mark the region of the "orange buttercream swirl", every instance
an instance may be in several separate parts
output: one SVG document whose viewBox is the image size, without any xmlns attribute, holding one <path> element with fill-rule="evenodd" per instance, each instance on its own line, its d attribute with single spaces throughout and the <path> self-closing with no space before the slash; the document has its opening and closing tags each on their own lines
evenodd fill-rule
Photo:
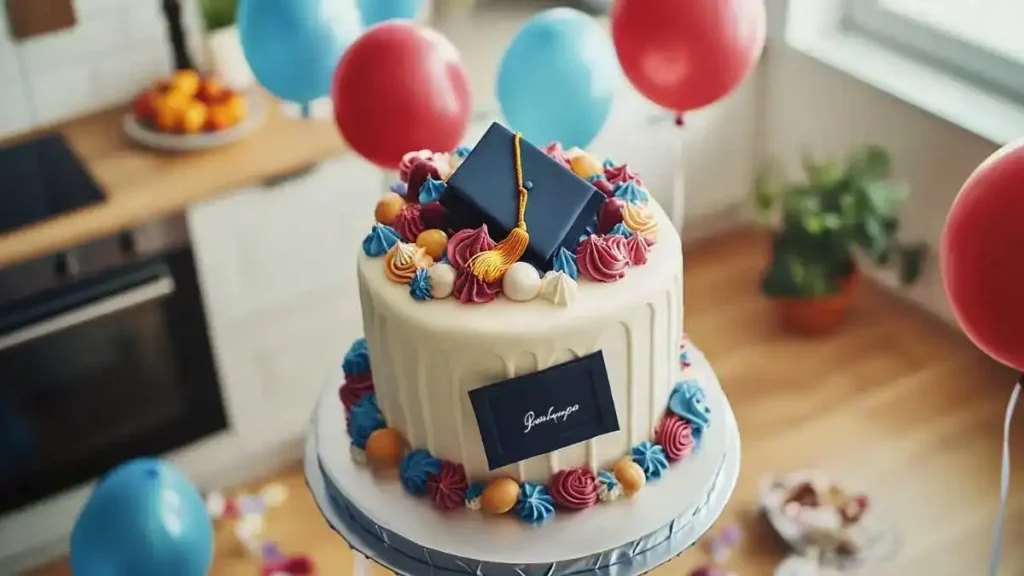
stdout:
<svg viewBox="0 0 1024 576">
<path fill-rule="evenodd" d="M 398 242 L 386 253 L 384 263 L 386 276 L 390 280 L 397 283 L 406 284 L 412 279 L 418 269 L 427 268 L 433 264 L 433 259 L 426 253 L 425 249 L 414 244 Z"/>
<path fill-rule="evenodd" d="M 647 241 L 653 241 L 657 238 L 658 232 L 658 222 L 651 211 L 647 207 L 629 202 L 627 202 L 622 213 L 624 225 L 629 229 L 645 238 Z"/>
</svg>

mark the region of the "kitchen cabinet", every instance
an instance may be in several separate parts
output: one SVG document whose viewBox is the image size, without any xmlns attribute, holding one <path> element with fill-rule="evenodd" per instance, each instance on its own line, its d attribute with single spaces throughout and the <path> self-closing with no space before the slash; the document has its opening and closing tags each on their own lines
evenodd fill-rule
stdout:
<svg viewBox="0 0 1024 576">
<path fill-rule="evenodd" d="M 384 185 L 380 171 L 352 155 L 323 163 L 307 173 L 289 176 L 262 187 L 248 189 L 190 208 L 189 221 L 218 368 L 233 430 L 254 450 L 270 442 L 293 439 L 303 433 L 318 394 L 336 369 L 347 347 L 362 331 L 354 258 L 372 221 L 373 207 Z"/>
</svg>

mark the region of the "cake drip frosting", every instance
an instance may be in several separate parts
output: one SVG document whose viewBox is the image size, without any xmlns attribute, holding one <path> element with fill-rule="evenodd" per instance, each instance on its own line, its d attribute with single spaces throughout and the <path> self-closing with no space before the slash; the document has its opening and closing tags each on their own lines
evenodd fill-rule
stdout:
<svg viewBox="0 0 1024 576">
<path fill-rule="evenodd" d="M 468 483 L 463 465 L 447 461 L 443 461 L 438 472 L 430 475 L 427 482 L 427 493 L 433 500 L 435 507 L 442 510 L 451 510 L 463 507 L 465 500 Z"/>
<path fill-rule="evenodd" d="M 519 496 L 515 508 L 515 512 L 524 521 L 531 524 L 540 524 L 555 514 L 555 502 L 544 485 L 528 482 L 524 482 L 521 486 Z"/>
<path fill-rule="evenodd" d="M 389 280 L 402 284 L 406 284 L 412 280 L 417 270 L 423 268 L 427 268 L 433 264 L 432 259 L 426 253 L 424 249 L 413 244 L 403 243 L 398 243 L 385 255 L 385 273 Z"/>
<path fill-rule="evenodd" d="M 416 496 L 424 495 L 427 491 L 427 484 L 431 476 L 440 472 L 442 465 L 441 461 L 430 454 L 426 449 L 416 449 L 406 454 L 399 465 L 399 477 L 404 489 L 410 494 Z"/>
<path fill-rule="evenodd" d="M 671 462 L 677 462 L 689 455 L 693 448 L 695 442 L 691 426 L 686 420 L 671 412 L 667 412 L 664 416 L 655 433 L 655 440 L 664 450 L 667 459 Z"/>
<path fill-rule="evenodd" d="M 449 263 L 458 270 L 465 269 L 470 259 L 480 253 L 493 249 L 497 244 L 490 238 L 486 224 L 478 228 L 462 230 L 453 235 L 448 243 L 447 252 Z"/>
<path fill-rule="evenodd" d="M 613 282 L 619 280 L 625 276 L 628 265 L 625 255 L 604 237 L 592 235 L 583 240 L 577 248 L 577 264 L 581 273 L 588 278 L 600 282 Z"/>
<path fill-rule="evenodd" d="M 370 257 L 378 257 L 382 256 L 396 244 L 400 241 L 399 236 L 395 230 L 389 226 L 377 223 L 373 225 L 370 232 L 363 240 L 362 247 L 365 254 Z"/>
<path fill-rule="evenodd" d="M 597 479 L 592 471 L 586 468 L 575 468 L 557 472 L 551 479 L 548 486 L 549 492 L 554 501 L 559 507 L 572 510 L 580 510 L 594 505 L 598 499 Z"/>
</svg>

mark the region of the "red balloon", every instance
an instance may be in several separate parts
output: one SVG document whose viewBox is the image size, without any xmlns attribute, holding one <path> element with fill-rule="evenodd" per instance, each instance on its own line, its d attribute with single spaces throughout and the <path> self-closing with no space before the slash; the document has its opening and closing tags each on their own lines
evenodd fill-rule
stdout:
<svg viewBox="0 0 1024 576">
<path fill-rule="evenodd" d="M 1024 140 L 1004 147 L 985 160 L 972 174 L 961 189 L 948 214 L 941 239 L 940 262 L 945 291 L 959 323 L 971 340 L 993 359 L 1024 372 Z"/>
<path fill-rule="evenodd" d="M 344 139 L 359 154 L 382 168 L 393 169 L 398 166 L 403 155 L 412 150 L 448 151 L 458 147 L 468 128 L 471 110 L 469 85 L 457 49 L 441 34 L 408 21 L 395 20 L 379 24 L 369 29 L 350 45 L 342 57 L 335 72 L 332 91 L 336 123 Z"/>
<path fill-rule="evenodd" d="M 616 0 L 611 11 L 611 31 L 619 62 L 626 75 L 635 88 L 653 102 L 674 112 L 685 112 L 700 108 L 719 100 L 740 84 L 757 63 L 765 43 L 766 23 L 764 0 Z"/>
</svg>

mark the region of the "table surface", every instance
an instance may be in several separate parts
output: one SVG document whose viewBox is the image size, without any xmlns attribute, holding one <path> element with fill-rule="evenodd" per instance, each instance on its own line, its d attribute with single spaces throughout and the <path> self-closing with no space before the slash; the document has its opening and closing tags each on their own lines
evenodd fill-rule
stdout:
<svg viewBox="0 0 1024 576">
<path fill-rule="evenodd" d="M 132 142 L 123 131 L 123 120 L 130 108 L 118 107 L 19 136 L 8 141 L 15 142 L 30 138 L 41 132 L 61 132 L 104 191 L 105 202 L 51 218 L 42 222 L 0 235 L 0 266 L 36 257 L 185 209 L 188 205 L 249 186 L 259 185 L 272 178 L 299 171 L 326 159 L 343 154 L 347 149 L 331 119 L 305 120 L 286 117 L 277 102 L 265 94 L 256 92 L 270 110 L 262 127 L 245 139 L 220 148 L 190 153 L 161 153 L 144 148 Z"/>
</svg>

